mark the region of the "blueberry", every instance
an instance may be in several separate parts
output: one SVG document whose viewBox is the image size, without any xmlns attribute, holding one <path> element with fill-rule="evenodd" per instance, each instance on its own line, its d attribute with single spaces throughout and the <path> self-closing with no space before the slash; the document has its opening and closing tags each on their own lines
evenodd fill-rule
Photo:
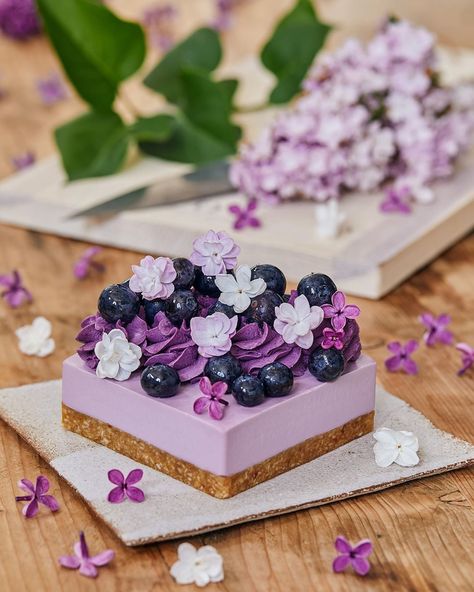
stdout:
<svg viewBox="0 0 474 592">
<path fill-rule="evenodd" d="M 215 283 L 215 276 L 204 275 L 200 268 L 196 268 L 195 273 L 194 286 L 198 292 L 204 295 L 215 297 L 219 297 L 220 293 L 219 289 Z"/>
<path fill-rule="evenodd" d="M 207 315 L 208 317 L 216 312 L 220 312 L 224 314 L 229 318 L 235 317 L 237 313 L 234 311 L 233 307 L 228 305 L 224 304 L 218 300 L 209 308 Z"/>
<path fill-rule="evenodd" d="M 136 293 L 130 290 L 127 286 L 119 284 L 114 284 L 102 290 L 98 302 L 98 308 L 99 312 L 104 319 L 110 323 L 114 323 L 120 320 L 125 323 L 129 322 L 138 314 L 140 305 L 140 298 Z"/>
<path fill-rule="evenodd" d="M 338 289 L 330 277 L 324 274 L 317 273 L 313 273 L 302 278 L 297 287 L 298 295 L 304 294 L 308 299 L 310 306 L 319 306 L 331 303 L 331 297 Z"/>
<path fill-rule="evenodd" d="M 266 396 L 271 397 L 282 397 L 288 395 L 292 389 L 294 379 L 292 370 L 282 363 L 278 362 L 274 362 L 266 365 L 261 369 L 258 376 L 264 386 Z"/>
<path fill-rule="evenodd" d="M 219 357 L 210 358 L 206 364 L 204 370 L 204 375 L 208 377 L 212 383 L 220 381 L 226 382 L 229 388 L 233 383 L 242 373 L 242 368 L 240 362 L 230 354 L 226 354 Z"/>
<path fill-rule="evenodd" d="M 144 299 L 143 303 L 145 315 L 145 319 L 148 325 L 152 325 L 154 321 L 155 316 L 158 312 L 165 311 L 165 300 L 160 299 L 150 300 Z"/>
<path fill-rule="evenodd" d="M 263 383 L 257 378 L 247 374 L 245 374 L 238 377 L 234 382 L 232 386 L 232 392 L 238 404 L 247 407 L 257 406 L 263 402 L 265 397 L 265 393 Z"/>
<path fill-rule="evenodd" d="M 278 294 L 267 289 L 266 291 L 252 299 L 250 305 L 244 313 L 244 314 L 249 322 L 267 323 L 268 325 L 273 326 L 273 323 L 276 317 L 275 308 L 283 303 L 282 297 Z"/>
<path fill-rule="evenodd" d="M 180 382 L 179 375 L 175 369 L 167 365 L 158 363 L 147 367 L 142 372 L 140 381 L 143 389 L 147 394 L 154 397 L 167 398 L 174 396 L 177 393 Z"/>
<path fill-rule="evenodd" d="M 192 262 L 185 258 L 174 258 L 173 261 L 173 265 L 176 272 L 176 278 L 173 283 L 176 289 L 189 289 L 192 285 L 194 281 L 195 277 L 195 268 Z"/>
<path fill-rule="evenodd" d="M 252 274 L 251 279 L 262 278 L 266 283 L 267 289 L 282 295 L 284 294 L 286 287 L 286 279 L 282 271 L 275 266 L 268 264 L 261 264 L 252 268 Z"/>
<path fill-rule="evenodd" d="M 345 363 L 344 358 L 341 352 L 333 348 L 329 349 L 324 349 L 320 347 L 311 353 L 308 364 L 308 368 L 311 374 L 316 377 L 317 380 L 323 382 L 328 382 L 336 380 L 343 372 Z"/>
<path fill-rule="evenodd" d="M 193 293 L 189 290 L 175 290 L 165 302 L 165 312 L 167 317 L 174 325 L 179 326 L 181 325 L 182 321 L 188 321 L 198 313 L 198 303 Z"/>
</svg>

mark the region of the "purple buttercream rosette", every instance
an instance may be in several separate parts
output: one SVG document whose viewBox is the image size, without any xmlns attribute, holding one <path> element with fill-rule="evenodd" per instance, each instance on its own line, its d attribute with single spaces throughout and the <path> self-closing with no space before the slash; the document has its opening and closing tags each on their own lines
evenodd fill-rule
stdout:
<svg viewBox="0 0 474 592">
<path fill-rule="evenodd" d="M 181 382 L 190 381 L 200 376 L 204 369 L 207 359 L 199 355 L 197 345 L 192 341 L 191 334 L 191 330 L 184 323 L 179 327 L 174 326 L 166 317 L 162 311 L 155 316 L 154 325 L 146 334 L 147 344 L 143 349 L 144 355 L 148 358 L 145 364 L 146 366 L 158 363 L 169 365 L 177 371 Z"/>
<path fill-rule="evenodd" d="M 143 348 L 148 328 L 145 320 L 137 315 L 129 324 L 124 324 L 120 321 L 114 324 L 108 322 L 98 313 L 87 317 L 81 322 L 81 329 L 75 339 L 83 344 L 78 348 L 77 353 L 90 369 L 96 369 L 99 360 L 95 354 L 95 345 L 101 340 L 104 333 L 108 333 L 115 328 L 122 330 L 129 341 Z"/>
</svg>

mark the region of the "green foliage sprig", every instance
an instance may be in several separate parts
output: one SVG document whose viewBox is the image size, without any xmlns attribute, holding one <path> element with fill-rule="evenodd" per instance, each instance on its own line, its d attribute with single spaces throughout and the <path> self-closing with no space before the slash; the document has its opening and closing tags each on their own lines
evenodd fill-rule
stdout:
<svg viewBox="0 0 474 592">
<path fill-rule="evenodd" d="M 165 97 L 168 104 L 166 111 L 150 117 L 138 117 L 132 124 L 126 124 L 114 110 L 115 101 L 120 95 L 120 84 L 139 70 L 143 64 L 146 53 L 145 33 L 140 25 L 120 19 L 107 7 L 95 0 L 36 0 L 46 31 L 70 81 L 81 97 L 89 106 L 89 112 L 56 129 L 55 138 L 69 180 L 108 175 L 118 171 L 123 164 L 131 144 L 135 143 L 143 153 L 178 162 L 200 164 L 235 154 L 242 134 L 241 128 L 232 121 L 237 109 L 233 101 L 239 80 L 216 80 L 215 71 L 221 60 L 222 50 L 219 35 L 212 29 L 201 27 L 168 52 L 142 81 L 149 88 Z M 275 75 L 276 83 L 268 99 L 268 104 L 284 104 L 299 92 L 301 83 L 316 55 L 323 46 L 330 27 L 319 20 L 310 0 L 297 0 L 292 10 L 281 19 L 260 55 L 263 65 Z"/>
</svg>

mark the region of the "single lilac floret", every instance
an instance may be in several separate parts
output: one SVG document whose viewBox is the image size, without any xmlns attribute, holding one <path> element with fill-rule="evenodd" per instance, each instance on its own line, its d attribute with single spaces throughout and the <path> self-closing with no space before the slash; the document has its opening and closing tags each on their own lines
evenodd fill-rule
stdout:
<svg viewBox="0 0 474 592">
<path fill-rule="evenodd" d="M 79 542 L 74 544 L 74 556 L 62 556 L 58 559 L 61 566 L 70 569 L 79 569 L 79 573 L 87 577 L 97 577 L 98 573 L 97 567 L 105 566 L 113 560 L 115 556 L 115 552 L 112 550 L 106 550 L 94 556 L 90 556 L 84 533 L 81 530 Z"/>
<path fill-rule="evenodd" d="M 456 349 L 461 352 L 462 356 L 462 366 L 458 372 L 458 375 L 461 376 L 474 365 L 474 348 L 466 343 L 459 343 L 456 345 Z"/>
<path fill-rule="evenodd" d="M 208 377 L 202 377 L 199 383 L 199 386 L 202 396 L 195 400 L 193 407 L 194 413 L 201 414 L 208 410 L 210 418 L 217 420 L 222 420 L 224 413 L 224 409 L 229 403 L 223 397 L 227 391 L 227 383 L 220 381 L 212 383 Z"/>
<path fill-rule="evenodd" d="M 333 570 L 335 573 L 339 573 L 345 570 L 351 565 L 356 573 L 359 575 L 364 576 L 370 571 L 370 564 L 367 558 L 373 551 L 373 547 L 371 541 L 368 539 L 361 540 L 353 547 L 344 536 L 337 536 L 335 543 L 335 547 L 339 554 L 333 561 Z"/>
<path fill-rule="evenodd" d="M 207 317 L 195 317 L 190 321 L 191 335 L 194 342 L 198 347 L 198 351 L 200 355 L 206 358 L 221 356 L 229 352 L 232 346 L 231 339 L 236 332 L 238 317 L 229 318 L 223 313 L 217 312 Z"/>
<path fill-rule="evenodd" d="M 385 360 L 385 366 L 388 371 L 394 372 L 400 369 L 411 375 L 417 374 L 418 370 L 416 362 L 411 358 L 411 354 L 417 350 L 419 345 L 416 340 L 410 340 L 405 344 L 396 341 L 391 342 L 387 345 L 387 349 L 394 355 Z"/>
<path fill-rule="evenodd" d="M 39 475 L 36 480 L 36 485 L 27 479 L 21 479 L 18 483 L 18 487 L 28 494 L 24 496 L 16 496 L 15 501 L 28 501 L 29 503 L 23 507 L 22 512 L 26 518 L 33 518 L 38 512 L 40 503 L 44 505 L 53 512 L 59 510 L 59 505 L 54 496 L 47 494 L 50 486 L 49 480 L 44 475 Z"/>
<path fill-rule="evenodd" d="M 17 270 L 14 270 L 11 275 L 0 275 L 0 285 L 6 289 L 1 292 L 1 295 L 10 307 L 16 308 L 27 302 L 32 302 L 33 298 L 31 292 L 23 285 L 21 276 Z"/>
<path fill-rule="evenodd" d="M 201 236 L 194 240 L 193 245 L 193 251 L 190 257 L 191 262 L 200 267 L 204 275 L 214 276 L 218 274 L 223 274 L 235 267 L 240 250 L 231 237 L 225 231 L 216 232 L 210 229 L 206 234 Z"/>
<path fill-rule="evenodd" d="M 126 478 L 120 470 L 116 469 L 113 469 L 108 472 L 108 478 L 110 482 L 116 485 L 109 493 L 107 498 L 110 503 L 121 503 L 127 498 L 133 502 L 140 503 L 144 501 L 145 497 L 143 492 L 140 488 L 133 486 L 143 478 L 143 469 L 132 469 Z"/>
<path fill-rule="evenodd" d="M 152 300 L 157 298 L 166 299 L 173 293 L 174 289 L 173 282 L 177 275 L 171 259 L 167 257 L 159 257 L 155 259 L 151 256 L 146 256 L 140 261 L 140 265 L 132 265 L 133 274 L 129 281 L 129 285 L 131 290 L 137 293 L 141 293 L 143 297 L 148 300 Z"/>
<path fill-rule="evenodd" d="M 332 295 L 331 304 L 324 304 L 320 307 L 323 309 L 325 318 L 330 318 L 332 326 L 336 332 L 344 329 L 347 319 L 356 319 L 360 314 L 360 310 L 358 306 L 354 305 L 346 304 L 345 297 L 341 291 L 337 291 Z"/>
<path fill-rule="evenodd" d="M 451 317 L 446 314 L 442 314 L 436 317 L 429 313 L 425 313 L 419 316 L 419 321 L 426 327 L 427 331 L 424 333 L 423 338 L 427 346 L 431 346 L 437 343 L 440 343 L 446 345 L 451 345 L 453 341 L 453 333 L 446 328 L 451 321 Z"/>
</svg>

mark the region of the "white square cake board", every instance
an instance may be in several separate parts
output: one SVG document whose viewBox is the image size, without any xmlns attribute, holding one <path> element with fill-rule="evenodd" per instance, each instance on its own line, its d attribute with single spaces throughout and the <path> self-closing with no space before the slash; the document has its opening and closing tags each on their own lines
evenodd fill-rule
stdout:
<svg viewBox="0 0 474 592">
<path fill-rule="evenodd" d="M 381 194 L 352 194 L 341 200 L 341 210 L 349 223 L 338 238 L 322 239 L 316 235 L 314 206 L 312 202 L 293 202 L 272 206 L 264 204 L 259 207 L 258 214 L 264 225 L 259 229 L 248 228 L 237 232 L 232 227 L 233 218 L 227 209 L 231 203 L 246 203 L 242 194 L 231 194 L 169 206 L 124 212 L 106 219 L 69 219 L 73 213 L 104 201 L 111 197 L 164 178 L 189 171 L 188 166 L 146 158 L 118 174 L 106 178 L 66 183 L 58 158 L 53 157 L 0 182 L 0 222 L 92 242 L 154 254 L 185 256 L 190 255 L 193 239 L 211 228 L 230 232 L 241 247 L 240 264 L 272 263 L 280 267 L 292 282 L 311 272 L 323 272 L 333 277 L 339 288 L 350 294 L 376 299 L 381 297 L 461 238 L 474 227 L 474 153 L 459 163 L 456 173 L 451 179 L 434 184 L 435 201 L 427 205 L 414 205 L 412 214 L 384 214 L 379 211 Z"/>
<path fill-rule="evenodd" d="M 407 469 L 396 465 L 383 469 L 375 465 L 373 450 L 374 439 L 369 434 L 317 459 L 229 499 L 219 500 L 64 429 L 61 424 L 61 380 L 0 390 L 0 416 L 18 432 L 84 499 L 126 545 L 132 546 L 198 534 L 272 516 L 321 505 L 388 488 L 401 483 L 467 466 L 474 463 L 474 446 L 434 427 L 427 418 L 404 402 L 378 387 L 375 426 L 410 430 L 416 434 L 420 443 L 420 464 Z M 138 466 L 144 469 L 144 477 L 140 484 L 145 493 L 145 502 L 137 504 L 126 501 L 121 504 L 110 504 L 106 498 L 112 486 L 107 477 L 108 469 L 118 468 L 125 473 Z"/>
</svg>

